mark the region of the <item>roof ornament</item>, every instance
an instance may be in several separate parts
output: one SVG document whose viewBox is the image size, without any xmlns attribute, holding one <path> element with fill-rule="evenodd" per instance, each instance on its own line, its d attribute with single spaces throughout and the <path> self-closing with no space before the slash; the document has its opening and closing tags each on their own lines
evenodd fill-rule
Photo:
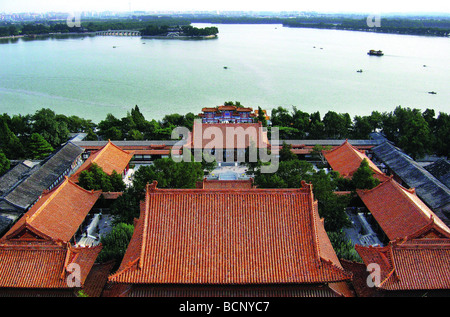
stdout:
<svg viewBox="0 0 450 317">
<path fill-rule="evenodd" d="M 303 179 L 301 182 L 301 188 L 306 189 L 310 191 L 312 191 L 312 183 L 306 183 L 305 179 L 304 181 Z"/>
<path fill-rule="evenodd" d="M 155 179 L 151 184 L 147 183 L 147 187 L 148 191 L 153 191 L 157 189 L 157 183 L 158 183 Z"/>
</svg>

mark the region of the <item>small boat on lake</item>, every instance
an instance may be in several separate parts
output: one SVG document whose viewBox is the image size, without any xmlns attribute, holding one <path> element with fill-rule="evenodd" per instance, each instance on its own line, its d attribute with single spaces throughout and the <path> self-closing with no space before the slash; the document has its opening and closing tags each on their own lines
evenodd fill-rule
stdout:
<svg viewBox="0 0 450 317">
<path fill-rule="evenodd" d="M 360 69 L 356 71 L 359 73 L 362 73 L 363 71 L 364 70 Z"/>
<path fill-rule="evenodd" d="M 431 94 L 437 94 L 437 92 L 433 91 L 431 91 L 427 93 Z"/>
<path fill-rule="evenodd" d="M 370 55 L 375 56 L 382 56 L 385 54 L 380 50 L 371 50 L 366 54 Z"/>
</svg>

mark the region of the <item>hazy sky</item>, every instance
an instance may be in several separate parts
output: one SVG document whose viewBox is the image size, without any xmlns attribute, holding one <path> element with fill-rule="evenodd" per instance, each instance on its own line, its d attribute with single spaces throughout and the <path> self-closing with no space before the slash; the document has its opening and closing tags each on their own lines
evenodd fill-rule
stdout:
<svg viewBox="0 0 450 317">
<path fill-rule="evenodd" d="M 145 11 L 162 10 L 178 10 L 182 11 L 193 10 L 214 10 L 225 11 L 229 10 L 250 11 L 308 11 L 331 12 L 353 12 L 372 13 L 395 12 L 405 13 L 410 12 L 431 12 L 450 13 L 450 1 L 446 0 L 409 1 L 377 0 L 312 0 L 308 1 L 288 0 L 206 0 L 165 0 L 161 1 L 129 0 L 27 0 L 0 0 L 0 12 L 44 12 L 48 11 L 65 12 L 96 11 L 118 11 L 141 10 Z"/>
</svg>

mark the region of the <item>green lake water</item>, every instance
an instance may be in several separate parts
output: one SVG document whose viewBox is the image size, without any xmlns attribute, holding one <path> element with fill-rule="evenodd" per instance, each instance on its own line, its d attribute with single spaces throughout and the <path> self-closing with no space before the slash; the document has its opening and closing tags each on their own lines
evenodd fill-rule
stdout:
<svg viewBox="0 0 450 317">
<path fill-rule="evenodd" d="M 398 105 L 422 109 L 431 108 L 437 111 L 449 112 L 450 54 L 450 38 L 380 34 L 363 32 L 286 28 L 279 25 L 218 25 L 219 37 L 212 40 L 161 40 L 136 37 L 83 37 L 78 38 L 4 41 L 0 42 L 0 113 L 33 113 L 44 106 L 58 113 L 89 118 L 98 123 L 110 112 L 119 118 L 137 104 L 147 119 L 161 119 L 166 113 L 199 113 L 202 107 L 213 107 L 227 101 L 240 101 L 243 105 L 255 108 L 271 109 L 280 106 L 289 108 L 293 106 L 307 112 L 320 111 L 322 116 L 329 110 L 363 115 L 370 114 L 372 110 L 391 111 Z M 386 55 L 379 57 L 366 55 L 369 49 L 382 49 Z M 208 24 L 194 24 L 201 27 Z M 433 96 L 429 91 L 438 92 Z"/>
</svg>

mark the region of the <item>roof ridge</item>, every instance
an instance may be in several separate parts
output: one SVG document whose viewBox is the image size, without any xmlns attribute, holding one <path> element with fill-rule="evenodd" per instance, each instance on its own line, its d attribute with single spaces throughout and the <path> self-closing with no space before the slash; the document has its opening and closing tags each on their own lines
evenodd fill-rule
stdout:
<svg viewBox="0 0 450 317">
<path fill-rule="evenodd" d="M 144 220 L 143 218 L 144 223 L 143 224 L 142 235 L 141 250 L 140 250 L 138 266 L 141 270 L 142 269 L 144 260 L 144 255 L 146 247 L 147 241 L 148 220 L 149 214 L 149 200 L 150 198 L 149 191 L 153 191 L 157 189 L 157 181 L 153 181 L 152 185 L 148 184 L 147 183 L 146 190 L 145 201 Z"/>
<path fill-rule="evenodd" d="M 317 212 L 316 208 L 315 207 L 313 193 L 312 188 L 313 184 L 307 184 L 303 179 L 301 182 L 301 189 L 304 189 L 309 190 L 309 196 L 308 203 L 309 207 L 308 210 L 310 211 L 308 214 L 313 225 L 312 226 L 312 238 L 314 241 L 313 245 L 314 253 L 316 258 L 319 262 L 320 265 L 321 263 L 321 254 L 320 247 L 318 229 L 317 225 L 318 226 L 315 213 Z"/>
<path fill-rule="evenodd" d="M 398 183 L 394 181 L 394 186 L 400 191 L 403 196 L 407 198 L 408 202 L 416 207 L 420 210 L 420 213 L 425 220 L 427 222 L 430 218 L 433 223 L 436 223 L 434 219 L 435 214 L 434 213 L 417 195 L 415 191 L 415 188 L 408 189 Z M 405 193 L 407 192 L 413 195 L 423 203 L 429 210 L 431 212 L 429 216 L 424 212 L 421 206 L 420 206 Z"/>
<path fill-rule="evenodd" d="M 356 189 L 356 192 L 359 194 L 366 195 L 368 193 L 372 192 L 376 190 L 382 186 L 386 186 L 389 182 L 394 181 L 392 175 L 389 179 L 383 182 L 380 182 L 378 185 L 371 189 Z"/>
</svg>

